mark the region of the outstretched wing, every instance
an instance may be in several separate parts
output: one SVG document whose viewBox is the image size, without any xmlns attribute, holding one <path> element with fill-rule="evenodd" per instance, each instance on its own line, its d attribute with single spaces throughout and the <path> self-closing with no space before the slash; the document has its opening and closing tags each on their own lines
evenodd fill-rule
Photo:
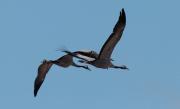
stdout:
<svg viewBox="0 0 180 109">
<path fill-rule="evenodd" d="M 112 33 L 106 41 L 100 51 L 99 57 L 97 58 L 102 59 L 110 59 L 112 53 L 114 49 L 114 48 L 118 42 L 120 40 L 123 33 L 124 27 L 125 29 L 126 21 L 126 17 L 124 9 L 122 9 L 122 12 L 121 10 L 120 15 L 118 21 L 115 26 Z"/>
<path fill-rule="evenodd" d="M 66 50 L 62 50 L 62 52 L 68 53 L 67 54 L 77 58 L 80 59 L 85 60 L 83 61 L 87 61 L 89 60 L 82 57 L 77 55 L 79 54 L 75 53 L 77 52 L 73 52 Z"/>
<path fill-rule="evenodd" d="M 93 61 L 93 60 L 97 59 L 99 54 L 92 50 L 90 51 L 77 51 L 73 52 L 78 55 L 77 56 L 81 57 L 89 61 Z"/>
<path fill-rule="evenodd" d="M 84 52 L 86 51 L 77 51 L 73 52 L 66 50 L 62 50 L 62 52 L 64 52 L 72 56 L 85 61 L 92 61 L 98 58 L 98 54 L 94 51 Z"/>
<path fill-rule="evenodd" d="M 36 98 L 37 93 L 43 82 L 46 76 L 46 75 L 51 67 L 52 65 L 53 64 L 49 61 L 44 60 L 42 64 L 38 67 L 38 74 L 35 80 L 34 85 L 34 95 Z"/>
</svg>

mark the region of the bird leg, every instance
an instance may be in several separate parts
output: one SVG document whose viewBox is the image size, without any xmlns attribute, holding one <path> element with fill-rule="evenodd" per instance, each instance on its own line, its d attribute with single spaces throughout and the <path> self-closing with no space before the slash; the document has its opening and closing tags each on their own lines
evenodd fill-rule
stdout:
<svg viewBox="0 0 180 109">
<path fill-rule="evenodd" d="M 126 70 L 128 70 L 130 69 L 125 66 L 126 65 L 117 66 L 113 65 L 112 68 L 118 68 Z"/>
<path fill-rule="evenodd" d="M 78 65 L 75 63 L 73 63 L 72 66 L 77 67 L 81 67 L 90 71 L 92 70 L 86 65 L 87 66 Z"/>
<path fill-rule="evenodd" d="M 83 63 L 87 63 L 87 61 L 83 60 L 78 60 L 78 62 Z"/>
</svg>

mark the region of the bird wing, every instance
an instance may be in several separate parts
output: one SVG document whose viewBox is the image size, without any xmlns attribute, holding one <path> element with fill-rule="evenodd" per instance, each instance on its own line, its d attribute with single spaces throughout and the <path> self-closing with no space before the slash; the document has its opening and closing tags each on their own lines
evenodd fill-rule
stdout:
<svg viewBox="0 0 180 109">
<path fill-rule="evenodd" d="M 98 58 L 98 54 L 94 51 L 87 51 L 89 52 L 85 51 L 77 51 L 73 53 L 77 54 L 77 56 L 78 56 L 85 59 L 89 61 L 92 61 Z"/>
<path fill-rule="evenodd" d="M 89 60 L 84 58 L 84 57 L 79 56 L 77 52 L 73 52 L 66 50 L 62 50 L 62 52 L 64 52 L 70 55 L 79 59 L 81 59 L 85 61 L 89 61 Z"/>
<path fill-rule="evenodd" d="M 43 82 L 46 76 L 46 75 L 51 67 L 52 65 L 53 64 L 49 61 L 43 61 L 43 62 L 38 68 L 38 74 L 35 80 L 34 85 L 34 95 L 36 98 L 37 93 Z"/>
<path fill-rule="evenodd" d="M 98 58 L 98 54 L 94 51 L 78 51 L 72 52 L 68 50 L 62 50 L 62 52 L 64 52 L 72 56 L 85 61 L 93 61 L 97 59 Z"/>
<path fill-rule="evenodd" d="M 120 15 L 118 21 L 115 26 L 112 33 L 106 41 L 100 51 L 99 57 L 97 58 L 102 59 L 110 59 L 112 52 L 114 49 L 114 48 L 118 42 L 120 40 L 123 33 L 124 27 L 125 29 L 126 21 L 126 17 L 124 9 L 122 9 L 122 12 L 121 10 Z"/>
</svg>

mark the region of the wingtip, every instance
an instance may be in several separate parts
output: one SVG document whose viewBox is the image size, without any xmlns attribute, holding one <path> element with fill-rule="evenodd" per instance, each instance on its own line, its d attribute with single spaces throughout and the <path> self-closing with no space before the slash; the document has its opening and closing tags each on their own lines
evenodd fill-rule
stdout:
<svg viewBox="0 0 180 109">
<path fill-rule="evenodd" d="M 122 8 L 121 12 L 122 13 L 120 14 L 125 16 L 125 12 L 124 8 Z"/>
<path fill-rule="evenodd" d="M 34 92 L 34 97 L 38 96 L 36 95 L 38 94 Z"/>
<path fill-rule="evenodd" d="M 66 53 L 70 51 L 71 50 L 69 50 L 66 48 L 62 48 L 55 50 L 58 51 L 65 52 Z"/>
<path fill-rule="evenodd" d="M 37 95 L 38 89 L 36 85 L 34 87 L 34 97 L 38 96 Z"/>
<path fill-rule="evenodd" d="M 39 85 L 37 88 L 37 85 L 34 89 L 34 97 L 36 97 L 39 89 L 40 87 Z"/>
<path fill-rule="evenodd" d="M 43 81 L 40 81 L 39 83 L 38 78 L 36 78 L 34 84 L 34 97 L 36 97 L 38 92 L 40 88 L 43 83 Z"/>
<path fill-rule="evenodd" d="M 122 11 L 124 11 L 124 8 L 122 8 Z"/>
<path fill-rule="evenodd" d="M 123 11 L 126 9 L 122 8 L 122 12 Z"/>
<path fill-rule="evenodd" d="M 120 17 L 121 16 L 124 23 L 126 24 L 126 14 L 124 9 L 123 7 L 120 13 Z"/>
<path fill-rule="evenodd" d="M 68 50 L 63 50 L 60 52 L 62 52 L 72 55 L 74 53 Z"/>
</svg>

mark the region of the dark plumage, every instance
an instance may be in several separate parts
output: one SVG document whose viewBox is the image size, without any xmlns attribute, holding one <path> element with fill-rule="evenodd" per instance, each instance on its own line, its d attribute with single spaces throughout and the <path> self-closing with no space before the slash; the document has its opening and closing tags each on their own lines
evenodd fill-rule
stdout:
<svg viewBox="0 0 180 109">
<path fill-rule="evenodd" d="M 108 68 L 115 68 L 128 69 L 125 65 L 119 66 L 117 66 L 113 65 L 111 61 L 112 61 L 111 56 L 112 53 L 115 47 L 121 38 L 125 27 L 126 25 L 126 15 L 124 9 L 122 9 L 120 13 L 119 19 L 118 20 L 113 30 L 113 31 L 102 47 L 98 56 L 94 57 L 89 53 L 88 55 L 80 52 L 71 52 L 66 50 L 62 51 L 65 52 L 71 55 L 80 59 L 83 59 L 79 62 L 87 62 L 85 63 L 90 64 L 96 67 L 101 68 L 107 69 Z M 81 56 L 78 55 L 90 56 L 88 57 L 93 58 L 94 58 L 94 60 L 90 60 L 86 59 Z M 82 61 L 83 60 L 85 61 Z"/>
<path fill-rule="evenodd" d="M 35 80 L 34 85 L 34 96 L 36 96 L 38 91 L 42 84 L 46 76 L 46 75 L 51 67 L 53 63 L 50 61 L 44 60 L 40 66 L 38 68 L 38 74 Z"/>
<path fill-rule="evenodd" d="M 53 61 L 51 59 L 50 61 L 44 60 L 40 66 L 38 68 L 38 73 L 34 83 L 34 95 L 36 98 L 39 88 L 40 88 L 42 84 L 45 79 L 46 75 L 50 69 L 53 64 L 60 66 L 65 68 L 70 66 L 71 65 L 76 67 L 80 67 L 84 68 L 88 70 L 91 70 L 87 67 L 89 66 L 84 66 L 78 65 L 73 62 L 73 57 L 70 55 L 65 55 L 63 56 L 58 59 Z"/>
</svg>

